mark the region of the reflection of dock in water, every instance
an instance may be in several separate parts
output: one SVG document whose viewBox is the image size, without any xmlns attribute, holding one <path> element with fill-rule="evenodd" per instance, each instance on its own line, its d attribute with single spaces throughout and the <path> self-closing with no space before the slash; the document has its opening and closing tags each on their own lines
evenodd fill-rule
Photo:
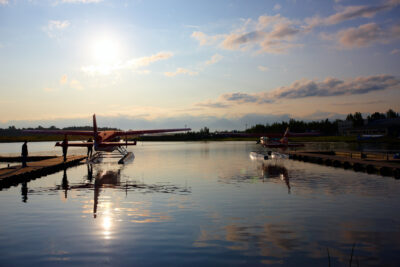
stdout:
<svg viewBox="0 0 400 267">
<path fill-rule="evenodd" d="M 77 164 L 81 161 L 87 157 L 85 156 L 68 156 L 66 162 L 63 161 L 63 157 L 57 157 L 34 162 L 28 162 L 28 167 L 22 167 L 21 165 L 4 168 L 0 169 L 0 189 L 14 185 L 32 180 L 42 176 L 57 172 L 67 167 L 73 166 Z"/>
</svg>

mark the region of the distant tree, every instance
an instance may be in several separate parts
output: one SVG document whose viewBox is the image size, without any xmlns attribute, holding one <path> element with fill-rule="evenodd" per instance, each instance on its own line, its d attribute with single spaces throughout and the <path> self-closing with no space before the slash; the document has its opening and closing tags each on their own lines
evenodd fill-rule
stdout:
<svg viewBox="0 0 400 267">
<path fill-rule="evenodd" d="M 381 119 L 386 119 L 386 118 L 385 114 L 377 112 L 373 113 L 372 115 L 368 116 L 368 121 L 380 120 Z"/>
<path fill-rule="evenodd" d="M 398 118 L 399 116 L 399 114 L 395 112 L 391 109 L 389 109 L 386 113 L 386 117 L 389 119 Z"/>
<path fill-rule="evenodd" d="M 351 113 L 346 116 L 346 121 L 354 121 L 353 113 L 352 115 Z"/>
<path fill-rule="evenodd" d="M 355 112 L 353 116 L 353 125 L 356 126 L 362 126 L 364 125 L 364 121 L 361 113 L 359 112 Z"/>
<path fill-rule="evenodd" d="M 205 135 L 209 135 L 209 128 L 208 127 L 204 127 L 200 129 L 200 134 Z"/>
</svg>

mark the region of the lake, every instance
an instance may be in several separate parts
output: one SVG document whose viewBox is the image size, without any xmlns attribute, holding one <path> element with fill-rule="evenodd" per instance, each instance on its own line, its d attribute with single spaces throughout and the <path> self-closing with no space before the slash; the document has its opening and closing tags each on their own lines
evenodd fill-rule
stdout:
<svg viewBox="0 0 400 267">
<path fill-rule="evenodd" d="M 116 158 L 107 158 L 98 164 L 84 164 L 13 187 L 2 189 L 0 193 L 0 266 L 57 266 L 70 265 L 103 266 L 205 265 L 228 266 L 244 265 L 253 266 L 330 266 L 349 266 L 350 258 L 354 266 L 397 266 L 400 261 L 400 181 L 393 178 L 285 159 L 273 160 L 250 160 L 249 153 L 261 148 L 252 142 L 146 142 L 134 147 L 135 159 L 130 164 L 118 165 Z M 54 149 L 54 142 L 29 143 L 30 154 L 60 154 L 59 149 Z M 0 154 L 20 154 L 21 144 L 0 144 Z M 308 148 L 322 147 L 332 149 L 336 146 L 346 148 L 345 144 L 318 144 Z M 71 154 L 87 154 L 83 149 L 70 149 Z"/>
</svg>

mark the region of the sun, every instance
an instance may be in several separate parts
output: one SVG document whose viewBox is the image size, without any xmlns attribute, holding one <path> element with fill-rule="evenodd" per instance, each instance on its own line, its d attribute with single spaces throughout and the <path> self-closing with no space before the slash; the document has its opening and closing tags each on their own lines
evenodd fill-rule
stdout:
<svg viewBox="0 0 400 267">
<path fill-rule="evenodd" d="M 117 61 L 119 57 L 120 49 L 118 41 L 110 37 L 101 37 L 103 38 L 96 39 L 92 44 L 92 49 L 91 47 L 92 55 L 93 57 L 96 62 L 102 64 L 113 63 Z"/>
</svg>

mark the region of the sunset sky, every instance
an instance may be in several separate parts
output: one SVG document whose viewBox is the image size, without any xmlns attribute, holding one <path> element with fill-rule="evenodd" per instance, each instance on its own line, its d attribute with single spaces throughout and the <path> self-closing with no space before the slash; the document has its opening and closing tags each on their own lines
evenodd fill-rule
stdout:
<svg viewBox="0 0 400 267">
<path fill-rule="evenodd" d="M 182 1 L 41 0 L 0 0 L 0 128 L 15 125 L 19 127 L 88 125 L 92 114 L 97 113 L 100 126 L 111 126 L 129 129 L 189 126 L 195 129 L 208 125 L 212 130 L 239 129 L 259 123 L 263 124 L 293 118 L 306 120 L 343 118 L 346 114 L 359 111 L 365 114 L 377 111 L 385 112 L 390 108 L 400 112 L 400 0 L 359 1 L 343 0 L 324 0 Z"/>
</svg>

